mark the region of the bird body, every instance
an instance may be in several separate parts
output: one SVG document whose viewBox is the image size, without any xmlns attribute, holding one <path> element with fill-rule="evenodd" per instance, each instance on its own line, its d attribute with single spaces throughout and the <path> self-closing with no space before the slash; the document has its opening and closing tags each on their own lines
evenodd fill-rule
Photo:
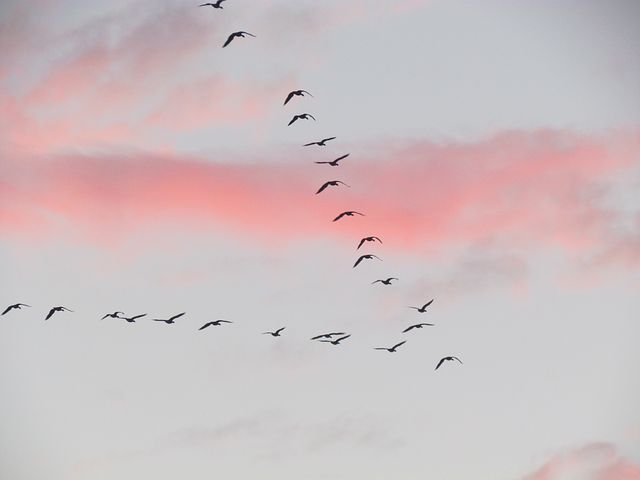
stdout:
<svg viewBox="0 0 640 480">
<path fill-rule="evenodd" d="M 353 266 L 353 268 L 357 267 L 364 259 L 376 259 L 381 260 L 380 258 L 375 255 L 371 254 L 364 254 L 366 255 L 361 255 L 357 260 Z"/>
<path fill-rule="evenodd" d="M 319 164 L 326 164 L 332 166 L 339 166 L 339 162 L 344 159 L 348 157 L 351 154 L 346 154 L 332 161 L 317 161 L 314 163 Z"/>
<path fill-rule="evenodd" d="M 372 284 L 381 283 L 385 285 L 391 285 L 391 282 L 394 280 L 398 280 L 400 279 L 393 277 L 389 277 L 391 278 L 383 279 L 379 279 L 373 282 L 372 283 Z"/>
<path fill-rule="evenodd" d="M 383 242 L 377 236 L 369 236 L 361 239 L 357 247 L 357 249 L 361 249 L 359 248 L 366 242 L 370 242 L 379 241 L 377 242 L 381 243 Z"/>
<path fill-rule="evenodd" d="M 375 348 L 375 350 L 385 350 L 389 352 L 390 353 L 395 353 L 398 347 L 399 347 L 405 343 L 407 342 L 405 341 L 403 341 L 399 343 L 390 348 L 380 347 Z"/>
<path fill-rule="evenodd" d="M 355 211 L 346 211 L 341 213 L 331 221 L 335 222 L 341 219 L 346 216 L 351 217 L 355 216 L 353 215 L 365 216 L 365 215 L 359 212 Z"/>
<path fill-rule="evenodd" d="M 424 327 L 425 326 L 435 326 L 434 324 L 426 323 L 418 323 L 420 324 L 415 324 L 410 326 L 404 330 L 403 331 L 402 333 L 404 333 L 408 332 L 413 329 L 420 329 Z"/>
<path fill-rule="evenodd" d="M 59 307 L 54 307 L 50 310 L 45 319 L 46 320 L 50 319 L 56 312 L 61 312 L 65 311 L 69 312 L 73 312 L 74 311 L 70 310 L 63 306 L 57 306 Z"/>
<path fill-rule="evenodd" d="M 350 188 L 350 186 L 343 182 L 338 180 L 331 180 L 333 181 L 328 181 L 323 184 L 318 190 L 315 194 L 318 194 L 322 192 L 327 188 L 330 186 L 336 186 L 343 185 L 349 188 Z"/>
<path fill-rule="evenodd" d="M 223 45 L 222 49 L 223 48 L 227 47 L 234 39 L 235 38 L 245 38 L 245 35 L 248 35 L 252 37 L 256 37 L 256 36 L 248 32 L 240 31 L 239 32 L 235 32 L 230 35 Z"/>
<path fill-rule="evenodd" d="M 341 341 L 342 341 L 350 337 L 352 335 L 345 335 L 345 336 L 338 338 L 334 340 L 318 340 L 321 342 L 326 343 L 330 343 L 334 345 L 339 345 Z"/>
<path fill-rule="evenodd" d="M 320 146 L 326 146 L 326 142 L 336 139 L 338 137 L 328 137 L 330 138 L 325 138 L 319 141 L 313 142 L 303 145 L 304 146 L 311 146 L 315 145 Z"/>
<path fill-rule="evenodd" d="M 409 308 L 415 309 L 416 310 L 421 313 L 425 313 L 428 307 L 433 303 L 434 299 L 432 299 L 421 307 L 416 307 L 410 306 Z"/>
<path fill-rule="evenodd" d="M 223 323 L 232 323 L 231 321 L 223 320 L 214 320 L 216 321 L 212 321 L 205 324 L 197 330 L 203 330 L 211 326 L 219 326 Z"/>
<path fill-rule="evenodd" d="M 167 324 L 173 324 L 177 318 L 179 318 L 186 314 L 186 312 L 183 312 L 179 314 L 173 316 L 168 319 L 153 319 L 153 321 L 162 322 L 166 323 Z"/>
<path fill-rule="evenodd" d="M 263 334 L 268 334 L 274 337 L 278 337 L 282 335 L 279 334 L 287 327 L 281 327 L 281 328 L 277 330 L 274 332 L 263 332 Z"/>
<path fill-rule="evenodd" d="M 285 105 L 295 96 L 304 96 L 305 94 L 310 96 L 313 97 L 310 93 L 305 90 L 294 90 L 289 93 L 286 98 L 284 102 L 284 106 Z"/>
<path fill-rule="evenodd" d="M 463 363 L 458 357 L 452 356 L 446 356 L 448 357 L 443 357 L 438 363 L 435 368 L 436 371 L 445 361 L 452 361 L 456 360 L 457 361 L 461 364 Z"/>
<path fill-rule="evenodd" d="M 4 315 L 11 311 L 11 310 L 16 309 L 18 310 L 22 308 L 23 307 L 31 307 L 31 306 L 26 304 L 20 303 L 15 303 L 17 304 L 9 305 L 0 315 Z"/>
<path fill-rule="evenodd" d="M 288 124 L 288 126 L 292 125 L 294 123 L 298 120 L 303 119 L 305 120 L 312 119 L 316 121 L 315 117 L 313 117 L 313 115 L 305 113 L 297 115 L 296 115 L 292 118 Z"/>
</svg>

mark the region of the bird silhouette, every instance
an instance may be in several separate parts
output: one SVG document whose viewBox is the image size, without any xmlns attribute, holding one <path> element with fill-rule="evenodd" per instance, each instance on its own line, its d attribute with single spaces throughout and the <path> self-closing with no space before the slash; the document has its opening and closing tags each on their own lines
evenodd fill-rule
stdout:
<svg viewBox="0 0 640 480">
<path fill-rule="evenodd" d="M 129 317 L 121 317 L 121 318 L 129 323 L 135 323 L 135 320 L 146 316 L 148 314 L 144 313 L 146 314 L 140 314 L 135 316 Z"/>
<path fill-rule="evenodd" d="M 375 348 L 375 350 L 385 350 L 391 353 L 395 353 L 397 348 L 407 342 L 405 341 L 403 341 L 399 343 L 390 348 L 380 347 Z"/>
<path fill-rule="evenodd" d="M 248 35 L 252 37 L 256 37 L 256 36 L 248 32 L 242 31 L 238 31 L 240 32 L 235 32 L 231 34 L 223 45 L 222 49 L 223 48 L 227 47 L 233 40 L 233 39 L 238 37 L 241 38 L 245 38 L 245 35 Z"/>
<path fill-rule="evenodd" d="M 306 94 L 312 97 L 314 96 L 307 91 L 305 90 L 294 90 L 289 93 L 286 98 L 284 102 L 284 106 L 285 105 L 295 96 L 303 96 Z"/>
<path fill-rule="evenodd" d="M 0 315 L 4 315 L 11 311 L 11 310 L 16 309 L 18 310 L 22 308 L 23 307 L 32 307 L 29 305 L 21 303 L 16 303 L 18 304 L 14 304 L 7 307 Z"/>
<path fill-rule="evenodd" d="M 360 256 L 355 263 L 352 268 L 354 268 L 358 266 L 364 259 L 372 259 L 377 258 L 375 259 L 381 260 L 380 258 L 375 255 L 371 254 L 366 254 Z"/>
<path fill-rule="evenodd" d="M 328 137 L 330 138 L 326 138 L 319 141 L 313 142 L 303 145 L 304 146 L 311 146 L 315 145 L 320 146 L 326 146 L 326 142 L 336 139 L 338 137 Z"/>
<path fill-rule="evenodd" d="M 281 336 L 280 333 L 287 327 L 283 327 L 273 332 L 263 332 L 263 334 L 268 334 L 274 336 L 272 337 L 277 337 Z"/>
<path fill-rule="evenodd" d="M 123 318 L 119 316 L 122 315 L 124 315 L 124 313 L 125 312 L 117 311 L 110 314 L 107 314 L 102 317 L 101 320 L 103 320 L 107 318 Z"/>
<path fill-rule="evenodd" d="M 331 338 L 332 336 L 339 335 L 343 335 L 346 333 L 344 332 L 332 332 L 330 333 L 322 334 L 311 338 L 311 340 L 316 340 L 324 338 Z"/>
<path fill-rule="evenodd" d="M 350 186 L 343 182 L 338 180 L 334 180 L 332 181 L 328 181 L 323 184 L 318 190 L 315 194 L 319 194 L 322 192 L 327 188 L 330 186 L 336 186 L 343 185 L 349 188 L 350 188 Z"/>
<path fill-rule="evenodd" d="M 370 242 L 377 241 L 382 244 L 382 241 L 376 236 L 369 236 L 361 239 L 357 247 L 357 249 L 361 249 L 359 248 L 366 242 Z"/>
<path fill-rule="evenodd" d="M 288 126 L 289 126 L 296 122 L 297 120 L 302 119 L 307 120 L 311 118 L 312 119 L 315 121 L 316 121 L 315 116 L 314 118 L 311 114 L 303 113 L 304 114 L 294 115 L 294 116 L 290 121 L 288 124 Z"/>
<path fill-rule="evenodd" d="M 179 314 L 173 316 L 168 319 L 153 319 L 153 321 L 162 322 L 166 323 L 167 324 L 171 324 L 175 323 L 175 320 L 181 317 L 187 313 L 185 312 L 183 312 Z"/>
<path fill-rule="evenodd" d="M 215 320 L 217 321 L 212 321 L 205 324 L 197 330 L 203 330 L 211 326 L 219 326 L 223 323 L 233 323 L 233 322 L 225 320 Z"/>
<path fill-rule="evenodd" d="M 399 279 L 394 277 L 390 277 L 386 279 L 379 279 L 373 282 L 372 283 L 372 284 L 381 283 L 385 285 L 391 285 L 393 280 L 399 280 Z"/>
<path fill-rule="evenodd" d="M 319 340 L 320 342 L 325 343 L 330 343 L 334 345 L 339 345 L 341 341 L 342 341 L 350 337 L 352 335 L 345 335 L 345 336 L 338 338 L 334 340 Z"/>
<path fill-rule="evenodd" d="M 210 6 L 216 9 L 222 9 L 224 8 L 220 5 L 227 0 L 218 0 L 214 3 L 206 3 L 199 5 L 199 7 L 208 6 Z"/>
<path fill-rule="evenodd" d="M 454 356 L 446 356 L 448 357 L 443 357 L 438 363 L 435 368 L 436 371 L 445 361 L 451 361 L 456 360 L 461 364 L 463 364 L 463 362 L 458 358 Z"/>
<path fill-rule="evenodd" d="M 416 307 L 412 306 L 408 307 L 416 310 L 421 313 L 425 313 L 428 307 L 432 304 L 434 300 L 432 299 L 421 307 Z"/>
<path fill-rule="evenodd" d="M 405 333 L 410 331 L 413 329 L 420 329 L 424 327 L 425 326 L 435 326 L 434 324 L 426 323 L 418 323 L 420 324 L 415 324 L 410 326 L 404 330 L 403 331 L 402 333 Z"/>
<path fill-rule="evenodd" d="M 50 319 L 56 312 L 61 312 L 65 311 L 69 312 L 73 312 L 73 311 L 67 308 L 62 306 L 57 306 L 59 307 L 54 307 L 50 310 L 45 319 L 46 320 Z"/>
<path fill-rule="evenodd" d="M 332 161 L 317 161 L 314 163 L 319 164 L 326 164 L 332 166 L 339 166 L 339 162 L 344 159 L 348 157 L 351 154 L 346 154 Z"/>
<path fill-rule="evenodd" d="M 346 216 L 351 217 L 355 215 L 365 216 L 365 215 L 356 211 L 346 211 L 341 213 L 331 221 L 335 222 Z"/>
</svg>

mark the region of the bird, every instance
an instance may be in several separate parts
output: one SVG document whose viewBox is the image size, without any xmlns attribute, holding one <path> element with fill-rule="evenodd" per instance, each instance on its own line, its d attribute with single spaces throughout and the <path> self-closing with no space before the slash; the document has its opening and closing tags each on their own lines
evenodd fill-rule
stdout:
<svg viewBox="0 0 640 480">
<path fill-rule="evenodd" d="M 352 216 L 356 215 L 365 216 L 365 215 L 356 211 L 346 211 L 341 213 L 331 221 L 335 222 L 346 216 L 352 217 Z"/>
<path fill-rule="evenodd" d="M 294 90 L 289 93 L 286 98 L 284 104 L 285 105 L 295 96 L 303 96 L 306 94 L 312 97 L 314 96 L 307 91 L 305 90 Z"/>
<path fill-rule="evenodd" d="M 313 142 L 303 145 L 304 146 L 311 146 L 315 145 L 320 146 L 326 146 L 326 142 L 336 139 L 338 137 L 328 137 L 330 138 L 325 138 L 319 141 Z"/>
<path fill-rule="evenodd" d="M 331 338 L 332 336 L 339 335 L 343 335 L 346 333 L 344 332 L 334 332 L 330 333 L 327 333 L 312 337 L 311 340 L 316 340 L 324 338 Z"/>
<path fill-rule="evenodd" d="M 370 242 L 377 241 L 382 244 L 382 241 L 376 236 L 369 236 L 361 239 L 357 247 L 357 249 L 361 249 L 359 248 L 366 242 Z"/>
<path fill-rule="evenodd" d="M 421 313 L 425 313 L 428 306 L 430 306 L 433 302 L 434 300 L 432 299 L 421 307 L 416 307 L 412 306 L 408 307 L 416 310 Z"/>
<path fill-rule="evenodd" d="M 289 127 L 291 125 L 295 122 L 300 119 L 308 120 L 310 118 L 316 121 L 315 116 L 314 118 L 311 114 L 303 113 L 304 114 L 294 115 L 294 116 L 288 124 Z"/>
<path fill-rule="evenodd" d="M 345 336 L 338 338 L 334 340 L 318 340 L 321 342 L 326 343 L 330 343 L 334 345 L 339 345 L 341 341 L 342 341 L 350 337 L 352 335 L 345 335 Z"/>
<path fill-rule="evenodd" d="M 217 321 L 212 321 L 205 324 L 197 330 L 202 330 L 210 326 L 219 326 L 223 323 L 232 323 L 231 321 L 223 320 L 215 320 Z"/>
<path fill-rule="evenodd" d="M 128 322 L 129 323 L 135 323 L 135 320 L 143 317 L 147 315 L 146 313 L 144 314 L 142 314 L 130 317 L 118 317 Z"/>
<path fill-rule="evenodd" d="M 395 353 L 397 348 L 407 342 L 405 341 L 403 341 L 399 343 L 390 348 L 380 347 L 375 348 L 375 350 L 385 350 L 391 353 Z"/>
<path fill-rule="evenodd" d="M 166 323 L 167 324 L 173 324 L 177 318 L 181 317 L 187 313 L 185 312 L 183 312 L 179 314 L 173 316 L 168 319 L 153 319 L 153 321 L 162 322 Z"/>
<path fill-rule="evenodd" d="M 232 41 L 234 38 L 238 37 L 245 38 L 245 34 L 255 38 L 256 36 L 248 32 L 242 31 L 238 31 L 240 32 L 235 32 L 231 34 L 223 45 L 222 49 L 223 48 L 227 47 Z"/>
<path fill-rule="evenodd" d="M 346 154 L 332 161 L 317 161 L 314 163 L 319 164 L 326 164 L 332 166 L 339 166 L 339 164 L 338 162 L 348 157 L 351 154 Z"/>
<path fill-rule="evenodd" d="M 381 283 L 385 285 L 390 285 L 392 284 L 392 280 L 399 280 L 399 279 L 394 277 L 390 277 L 385 280 L 386 279 L 379 279 L 373 282 L 372 283 L 372 284 Z"/>
<path fill-rule="evenodd" d="M 273 336 L 273 337 L 277 337 L 281 336 L 280 333 L 287 327 L 283 327 L 273 332 L 263 332 L 263 334 L 269 334 Z"/>
<path fill-rule="evenodd" d="M 101 320 L 103 320 L 110 317 L 111 318 L 123 318 L 119 316 L 122 315 L 124 315 L 124 312 L 118 311 L 114 312 L 113 313 L 104 315 Z"/>
<path fill-rule="evenodd" d="M 343 182 L 338 180 L 334 180 L 332 181 L 328 181 L 323 184 L 318 190 L 315 194 L 318 194 L 322 192 L 327 188 L 330 186 L 337 186 L 341 184 L 349 188 L 350 188 L 350 186 Z"/>
<path fill-rule="evenodd" d="M 29 305 L 21 303 L 16 303 L 18 304 L 14 304 L 7 307 L 0 315 L 4 315 L 14 309 L 20 309 L 23 307 L 32 307 Z"/>
<path fill-rule="evenodd" d="M 50 319 L 56 312 L 63 312 L 61 311 L 73 312 L 73 311 L 67 308 L 62 306 L 57 306 L 59 307 L 54 307 L 50 310 L 45 319 L 46 320 Z"/>
<path fill-rule="evenodd" d="M 380 258 L 375 255 L 371 254 L 366 254 L 360 256 L 355 263 L 352 268 L 354 268 L 358 266 L 364 259 L 371 259 L 375 258 L 379 260 L 381 260 Z"/>
<path fill-rule="evenodd" d="M 460 363 L 463 364 L 463 362 L 458 358 L 454 356 L 446 356 L 448 357 L 443 357 L 438 363 L 435 368 L 436 371 L 445 361 L 451 361 L 456 360 Z"/>
<path fill-rule="evenodd" d="M 223 9 L 222 5 L 221 7 L 222 2 L 227 1 L 225 0 L 218 0 L 214 3 L 206 3 L 199 5 L 199 7 L 208 6 L 210 6 L 216 9 Z"/>
<path fill-rule="evenodd" d="M 404 333 L 408 332 L 413 329 L 420 329 L 424 327 L 425 326 L 435 326 L 434 324 L 426 323 L 418 323 L 420 324 L 415 324 L 410 326 L 404 330 L 403 331 L 402 333 Z"/>
</svg>

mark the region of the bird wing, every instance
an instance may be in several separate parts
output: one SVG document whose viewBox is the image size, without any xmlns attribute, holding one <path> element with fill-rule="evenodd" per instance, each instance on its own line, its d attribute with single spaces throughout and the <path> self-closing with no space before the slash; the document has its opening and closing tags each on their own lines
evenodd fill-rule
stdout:
<svg viewBox="0 0 640 480">
<path fill-rule="evenodd" d="M 350 213 L 355 214 L 362 216 L 366 216 L 365 215 L 359 212 L 354 211 Z"/>
<path fill-rule="evenodd" d="M 433 303 L 434 299 L 432 299 L 432 300 L 426 303 L 422 308 L 423 309 L 425 309 Z"/>
<path fill-rule="evenodd" d="M 286 327 L 283 327 L 275 331 L 276 335 L 277 334 L 283 331 Z"/>
<path fill-rule="evenodd" d="M 335 340 L 335 342 L 339 343 L 340 342 L 350 337 L 352 335 L 348 335 L 344 336 Z"/>
<path fill-rule="evenodd" d="M 294 115 L 294 116 L 288 124 L 289 127 L 291 125 L 300 118 L 299 115 Z"/>
<path fill-rule="evenodd" d="M 232 33 L 234 34 L 231 34 L 223 45 L 222 49 L 223 48 L 229 45 L 234 38 L 235 38 L 236 34 L 237 33 Z"/>
<path fill-rule="evenodd" d="M 46 320 L 50 319 L 56 311 L 56 309 L 54 308 L 52 309 L 51 309 L 45 319 Z"/>
<path fill-rule="evenodd" d="M 422 323 L 419 325 L 424 326 L 435 326 L 435 324 L 427 323 Z"/>
<path fill-rule="evenodd" d="M 12 306 L 8 306 L 0 315 L 4 315 L 10 311 L 14 308 L 14 305 L 10 305 Z"/>
<path fill-rule="evenodd" d="M 387 351 L 390 349 L 383 347 L 376 347 L 373 349 L 378 350 L 387 350 Z"/>
<path fill-rule="evenodd" d="M 324 338 L 327 336 L 324 334 L 320 335 L 310 338 L 312 339 L 310 340 L 317 340 L 323 338 Z"/>
<path fill-rule="evenodd" d="M 444 363 L 445 359 L 443 357 L 438 363 L 435 369 L 436 370 Z"/>
<path fill-rule="evenodd" d="M 304 146 L 308 146 L 317 145 L 321 142 L 312 142 L 310 143 L 302 145 Z"/>
<path fill-rule="evenodd" d="M 140 318 L 141 318 L 147 315 L 148 314 L 142 314 L 129 318 L 129 320 L 134 320 Z"/>
<path fill-rule="evenodd" d="M 362 255 L 364 256 L 360 256 L 355 263 L 353 267 L 354 268 L 358 266 L 365 257 L 366 259 L 366 255 Z"/>
<path fill-rule="evenodd" d="M 300 90 L 300 92 L 304 93 L 312 97 L 314 96 L 307 91 L 305 90 Z"/>
<path fill-rule="evenodd" d="M 311 117 L 315 122 L 316 120 L 316 119 L 313 115 L 309 114 L 306 115 L 309 117 Z"/>
<path fill-rule="evenodd" d="M 322 140 L 323 143 L 337 138 L 338 137 L 331 137 L 327 138 Z"/>
<path fill-rule="evenodd" d="M 333 222 L 337 221 L 344 217 L 347 214 L 344 212 L 340 214 L 335 218 L 334 218 Z"/>
<path fill-rule="evenodd" d="M 366 240 L 364 237 L 359 243 L 357 249 L 360 249 L 363 244 L 364 244 Z"/>
<path fill-rule="evenodd" d="M 110 314 L 107 314 L 100 319 L 103 320 L 110 316 Z"/>
<path fill-rule="evenodd" d="M 153 321 L 159 322 L 163 322 L 167 323 L 168 321 L 169 320 L 159 319 L 153 319 Z"/>
<path fill-rule="evenodd" d="M 293 98 L 294 94 L 294 92 L 290 92 L 287 96 L 285 101 L 284 104 L 285 105 Z"/>
<path fill-rule="evenodd" d="M 169 318 L 169 320 L 174 320 L 181 317 L 186 314 L 186 312 L 182 312 L 182 313 L 175 315 Z"/>
<path fill-rule="evenodd" d="M 320 339 L 322 340 L 319 340 L 319 342 L 326 343 L 333 343 L 333 340 L 324 339 Z"/>
<path fill-rule="evenodd" d="M 330 181 L 325 183 L 318 189 L 319 190 L 315 193 L 318 194 L 325 190 L 331 183 Z"/>
<path fill-rule="evenodd" d="M 338 162 L 348 157 L 351 154 L 346 154 L 334 160 L 334 162 Z"/>
<path fill-rule="evenodd" d="M 463 362 L 457 357 L 454 356 L 450 358 L 457 360 L 459 363 L 463 364 Z"/>
<path fill-rule="evenodd" d="M 222 320 L 218 320 L 218 322 L 227 323 L 233 323 L 232 321 Z"/>
<path fill-rule="evenodd" d="M 199 331 L 204 329 L 214 324 L 213 322 L 208 322 L 198 329 Z"/>
<path fill-rule="evenodd" d="M 393 346 L 392 349 L 396 349 L 397 348 L 407 342 L 405 341 L 403 341 Z"/>
<path fill-rule="evenodd" d="M 243 32 L 239 32 L 243 34 L 249 35 L 255 38 L 257 36 L 255 35 L 254 35 L 248 32 L 242 31 Z"/>
<path fill-rule="evenodd" d="M 374 284 L 375 284 L 379 282 L 383 282 L 384 281 L 379 279 L 371 283 Z"/>
<path fill-rule="evenodd" d="M 340 180 L 336 181 L 336 182 L 345 186 L 349 188 L 352 188 L 349 185 L 342 181 L 338 181 Z"/>
<path fill-rule="evenodd" d="M 414 309 L 419 311 L 420 309 L 419 307 L 409 306 L 408 308 Z"/>
<path fill-rule="evenodd" d="M 324 161 L 317 161 L 313 163 L 320 164 L 328 164 L 332 162 Z"/>
<path fill-rule="evenodd" d="M 412 325 L 410 326 L 404 330 L 403 331 L 402 333 L 405 333 L 413 329 L 414 327 L 415 329 L 415 325 Z"/>
</svg>

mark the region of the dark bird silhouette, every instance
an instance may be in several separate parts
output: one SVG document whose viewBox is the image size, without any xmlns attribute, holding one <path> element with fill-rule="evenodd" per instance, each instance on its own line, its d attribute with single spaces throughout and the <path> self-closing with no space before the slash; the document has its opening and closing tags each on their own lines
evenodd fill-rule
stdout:
<svg viewBox="0 0 640 480">
<path fill-rule="evenodd" d="M 357 247 L 357 249 L 361 249 L 360 248 L 365 242 L 369 242 L 378 241 L 379 243 L 383 243 L 382 242 L 378 237 L 374 236 L 369 236 L 361 239 Z"/>
<path fill-rule="evenodd" d="M 408 307 L 416 310 L 421 313 L 425 313 L 428 307 L 432 304 L 434 300 L 432 298 L 432 300 L 428 302 L 421 307 L 416 307 L 412 306 Z"/>
<path fill-rule="evenodd" d="M 319 141 L 313 142 L 303 145 L 304 146 L 311 146 L 315 145 L 320 146 L 326 146 L 326 142 L 336 139 L 338 137 L 328 137 L 330 138 L 326 138 Z"/>
<path fill-rule="evenodd" d="M 315 194 L 318 194 L 322 192 L 327 188 L 330 186 L 334 186 L 343 185 L 349 188 L 350 188 L 350 186 L 343 182 L 338 180 L 334 180 L 332 181 L 328 181 L 323 184 L 318 190 Z"/>
<path fill-rule="evenodd" d="M 460 359 L 454 356 L 446 356 L 448 357 L 443 357 L 438 363 L 435 368 L 436 371 L 445 361 L 451 361 L 456 360 L 461 364 L 463 363 Z"/>
<path fill-rule="evenodd" d="M 122 315 L 124 315 L 124 312 L 118 311 L 117 311 L 110 314 L 107 314 L 102 317 L 101 320 L 103 320 L 107 318 L 119 318 L 117 319 L 123 318 L 119 316 Z"/>
<path fill-rule="evenodd" d="M 311 338 L 311 340 L 316 340 L 324 338 L 331 338 L 332 336 L 339 335 L 343 335 L 346 333 L 344 332 L 331 332 L 333 333 L 328 333 L 319 335 Z"/>
<path fill-rule="evenodd" d="M 334 340 L 318 340 L 321 342 L 326 343 L 330 343 L 334 345 L 339 345 L 341 341 L 342 341 L 350 337 L 352 335 L 345 335 L 345 336 L 338 338 Z"/>
<path fill-rule="evenodd" d="M 216 9 L 222 9 L 224 8 L 220 5 L 227 0 L 218 0 L 214 3 L 206 3 L 199 5 L 201 7 L 206 6 L 210 6 Z"/>
<path fill-rule="evenodd" d="M 142 314 L 130 317 L 121 317 L 121 318 L 129 323 L 135 323 L 135 320 L 146 316 L 148 314 L 144 313 L 146 314 Z"/>
<path fill-rule="evenodd" d="M 404 333 L 408 332 L 413 329 L 420 329 L 424 327 L 425 326 L 435 326 L 434 324 L 426 323 L 418 323 L 420 324 L 415 324 L 410 326 L 404 330 L 403 331 L 402 333 Z"/>
<path fill-rule="evenodd" d="M 223 320 L 215 320 L 217 321 L 212 321 L 205 324 L 197 330 L 202 330 L 211 326 L 219 326 L 223 323 L 232 323 L 231 321 Z"/>
<path fill-rule="evenodd" d="M 332 166 L 339 166 L 339 162 L 344 159 L 348 157 L 351 154 L 346 154 L 332 161 L 317 161 L 314 163 L 319 164 L 326 164 Z"/>
<path fill-rule="evenodd" d="M 381 283 L 385 285 L 391 285 L 393 280 L 399 280 L 399 279 L 394 277 L 390 277 L 386 279 L 379 279 L 373 282 L 372 283 L 372 284 Z"/>
<path fill-rule="evenodd" d="M 53 307 L 49 312 L 45 319 L 46 320 L 50 319 L 56 312 L 61 312 L 65 311 L 69 312 L 73 312 L 73 311 L 67 308 L 62 306 L 57 306 L 59 307 Z"/>
<path fill-rule="evenodd" d="M 295 96 L 304 96 L 305 94 L 310 96 L 312 97 L 314 96 L 307 91 L 305 90 L 294 90 L 296 91 L 291 91 L 287 96 L 285 100 L 284 105 L 285 105 Z"/>
<path fill-rule="evenodd" d="M 20 309 L 23 307 L 32 307 L 29 305 L 21 303 L 16 303 L 18 304 L 14 304 L 7 307 L 0 315 L 4 315 L 14 309 Z"/>
<path fill-rule="evenodd" d="M 256 36 L 248 32 L 240 31 L 239 32 L 235 32 L 231 34 L 223 45 L 223 48 L 227 47 L 233 40 L 235 37 L 245 38 L 245 34 L 255 38 Z"/>
<path fill-rule="evenodd" d="M 311 114 L 303 113 L 304 114 L 294 115 L 294 116 L 288 124 L 288 126 L 292 125 L 295 122 L 300 119 L 308 120 L 310 118 L 316 121 L 315 116 L 314 118 Z"/>
<path fill-rule="evenodd" d="M 341 213 L 331 221 L 335 222 L 346 216 L 351 217 L 355 215 L 365 216 L 365 215 L 356 211 L 346 211 Z"/>
<path fill-rule="evenodd" d="M 167 324 L 171 324 L 175 323 L 175 320 L 181 317 L 187 313 L 185 312 L 183 312 L 179 314 L 173 316 L 168 319 L 153 319 L 153 321 L 162 322 L 166 323 Z"/>
<path fill-rule="evenodd" d="M 391 353 L 395 353 L 397 348 L 407 342 L 405 341 L 403 341 L 399 343 L 390 348 L 380 347 L 375 348 L 375 350 L 385 350 Z"/>
<path fill-rule="evenodd" d="M 366 255 L 361 255 L 357 260 L 353 266 L 353 268 L 357 267 L 364 259 L 372 259 L 377 258 L 375 259 L 381 260 L 380 258 L 375 255 L 371 254 L 364 254 Z"/>
<path fill-rule="evenodd" d="M 280 333 L 287 327 L 283 327 L 273 332 L 263 332 L 263 334 L 268 334 L 274 336 L 272 337 L 277 337 L 281 336 Z"/>
</svg>

